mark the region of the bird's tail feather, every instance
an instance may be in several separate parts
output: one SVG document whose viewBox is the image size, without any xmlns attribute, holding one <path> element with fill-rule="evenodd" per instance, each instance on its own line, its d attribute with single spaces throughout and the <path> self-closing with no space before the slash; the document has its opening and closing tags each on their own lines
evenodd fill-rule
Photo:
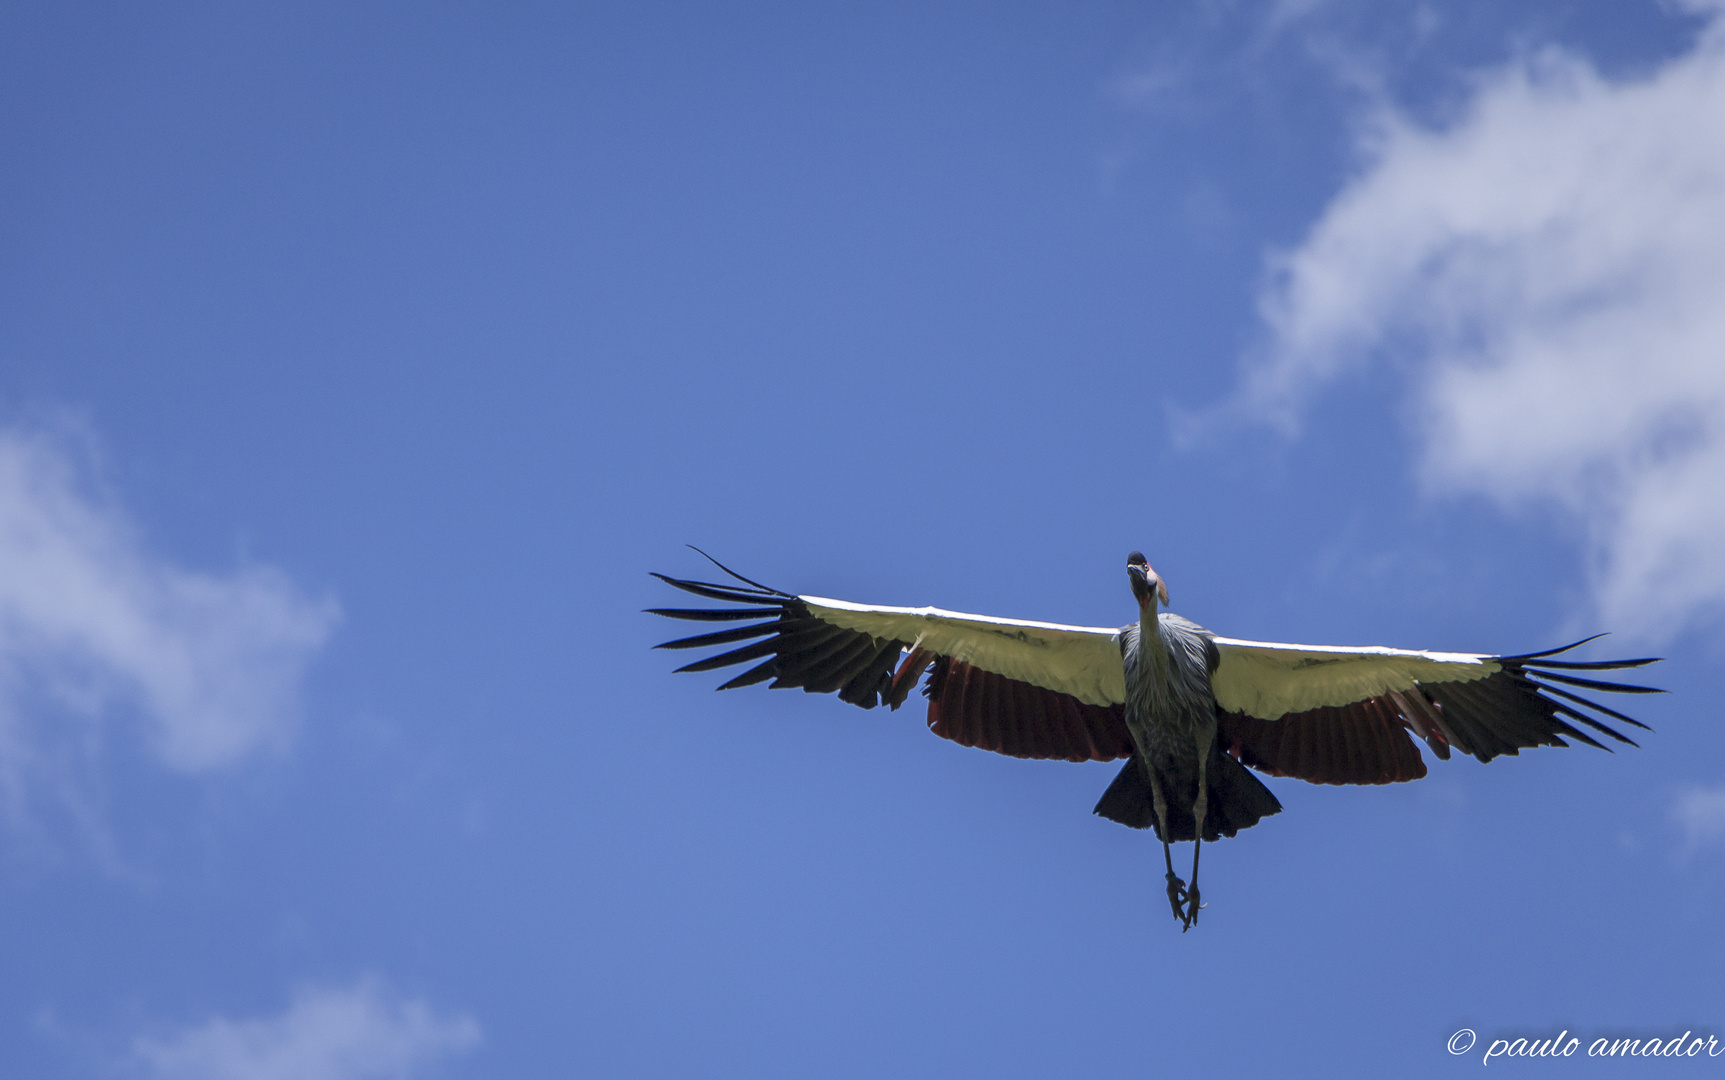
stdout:
<svg viewBox="0 0 1725 1080">
<path fill-rule="evenodd" d="M 1213 748 L 1207 771 L 1209 793 L 1204 839 L 1208 841 L 1230 836 L 1281 810 L 1281 804 L 1261 781 L 1231 756 Z M 1136 754 L 1128 760 L 1095 807 L 1095 814 L 1133 828 L 1157 828 L 1149 777 L 1142 757 Z M 1192 811 L 1190 786 L 1196 782 L 1194 777 L 1166 792 L 1169 842 L 1189 841 L 1196 838 L 1196 823 Z"/>
<path fill-rule="evenodd" d="M 1100 799 L 1093 812 L 1109 820 L 1137 829 L 1151 828 L 1154 822 L 1153 798 L 1142 758 L 1135 753 L 1125 764 Z"/>
</svg>

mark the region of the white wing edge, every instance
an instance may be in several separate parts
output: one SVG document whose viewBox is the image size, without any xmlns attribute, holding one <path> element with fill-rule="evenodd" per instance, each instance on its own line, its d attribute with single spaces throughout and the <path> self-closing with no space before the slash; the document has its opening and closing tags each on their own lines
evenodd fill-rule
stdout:
<svg viewBox="0 0 1725 1080">
<path fill-rule="evenodd" d="M 1394 649 L 1380 646 L 1346 647 L 1264 642 L 1214 637 L 1221 659 L 1212 681 L 1217 702 L 1223 709 L 1269 720 L 1323 706 L 1343 706 L 1392 691 L 1407 691 L 1418 683 L 1464 682 L 1486 678 L 1502 669 L 1493 655 Z"/>
<path fill-rule="evenodd" d="M 1424 650 L 1409 650 L 1380 646 L 1367 646 L 1351 647 L 1267 642 L 1212 636 L 1218 646 L 1233 646 L 1253 649 L 1353 656 L 1379 656 L 1421 658 L 1437 662 L 1475 664 L 1494 661 L 1497 656 L 1490 654 L 1477 654 L 1455 653 Z"/>
<path fill-rule="evenodd" d="M 796 598 L 806 604 L 836 612 L 849 612 L 863 615 L 904 616 L 919 620 L 934 617 L 990 626 L 1014 627 L 1095 635 L 1111 638 L 1119 633 L 1119 628 L 1088 627 L 955 612 L 933 607 L 916 608 L 861 604 L 828 598 L 804 595 Z M 866 630 L 866 626 L 853 627 Z"/>
<path fill-rule="evenodd" d="M 1066 693 L 1089 704 L 1106 706 L 1125 702 L 1124 672 L 1115 628 L 1085 627 L 953 612 L 931 607 L 918 608 L 866 605 L 816 596 L 798 596 L 814 616 L 833 625 L 881 638 L 902 640 L 993 673 Z"/>
</svg>

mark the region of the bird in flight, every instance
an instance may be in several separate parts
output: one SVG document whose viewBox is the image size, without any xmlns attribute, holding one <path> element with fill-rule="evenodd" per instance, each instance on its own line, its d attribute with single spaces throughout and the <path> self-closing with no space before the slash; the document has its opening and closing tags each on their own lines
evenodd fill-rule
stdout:
<svg viewBox="0 0 1725 1080">
<path fill-rule="evenodd" d="M 1574 691 L 1657 694 L 1658 689 L 1591 678 L 1593 672 L 1640 667 L 1659 658 L 1589 661 L 1554 659 L 1591 639 L 1543 652 L 1501 656 L 1367 647 L 1337 647 L 1258 642 L 1221 637 L 1168 610 L 1167 585 L 1138 551 L 1126 561 L 1139 619 L 1121 628 L 1082 627 L 917 608 L 870 605 L 778 591 L 743 577 L 706 556 L 738 585 L 652 575 L 681 590 L 733 607 L 647 609 L 652 614 L 702 622 L 750 622 L 663 643 L 665 650 L 742 645 L 676 669 L 696 673 L 759 660 L 719 690 L 759 684 L 831 694 L 860 707 L 899 707 L 922 681 L 930 731 L 955 742 L 1021 758 L 1093 761 L 1128 759 L 1095 808 L 1094 813 L 1136 829 L 1152 828 L 1164 847 L 1167 900 L 1184 930 L 1193 927 L 1203 906 L 1197 880 L 1201 843 L 1231 837 L 1282 807 L 1253 771 L 1323 784 L 1384 784 L 1419 779 L 1428 771 L 1410 733 L 1444 761 L 1456 750 L 1485 762 L 1532 746 L 1567 746 L 1566 737 L 1606 750 L 1585 728 L 1636 746 L 1603 718 L 1646 729 L 1646 725 Z M 1175 874 L 1170 843 L 1194 842 L 1190 882 Z"/>
</svg>

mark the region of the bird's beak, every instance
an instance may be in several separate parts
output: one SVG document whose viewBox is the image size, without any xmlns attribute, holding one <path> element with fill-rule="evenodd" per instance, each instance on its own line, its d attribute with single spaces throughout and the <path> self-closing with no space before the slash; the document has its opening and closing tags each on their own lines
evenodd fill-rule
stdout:
<svg viewBox="0 0 1725 1080">
<path fill-rule="evenodd" d="M 1128 564 L 1128 570 L 1129 578 L 1134 594 L 1141 606 L 1147 602 L 1151 593 L 1151 588 L 1145 567 L 1135 564 Z"/>
<path fill-rule="evenodd" d="M 1153 577 L 1150 568 L 1134 564 L 1128 564 L 1128 572 L 1134 593 L 1141 606 L 1149 604 L 1154 596 L 1165 608 L 1168 604 L 1168 596 L 1165 584 L 1157 577 Z"/>
</svg>

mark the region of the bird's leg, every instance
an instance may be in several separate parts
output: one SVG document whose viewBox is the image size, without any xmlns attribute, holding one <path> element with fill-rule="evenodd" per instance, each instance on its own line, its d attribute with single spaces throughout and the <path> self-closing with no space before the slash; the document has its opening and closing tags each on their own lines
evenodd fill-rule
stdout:
<svg viewBox="0 0 1725 1080">
<path fill-rule="evenodd" d="M 1202 842 L 1201 832 L 1194 845 L 1194 856 L 1191 882 L 1187 889 L 1188 907 L 1184 915 L 1187 930 L 1196 922 L 1199 910 L 1202 906 L 1200 894 L 1197 883 L 1198 868 Z"/>
<path fill-rule="evenodd" d="M 1181 920 L 1185 927 L 1189 927 L 1189 921 L 1184 909 L 1187 895 L 1185 885 L 1173 871 L 1167 819 L 1167 804 L 1158 775 L 1146 757 L 1145 767 L 1149 777 L 1153 800 L 1153 804 L 1164 849 L 1166 872 L 1166 892 L 1175 917 Z"/>
<path fill-rule="evenodd" d="M 1198 867 L 1208 806 L 1207 767 L 1210 745 L 1214 737 L 1214 728 L 1200 732 L 1198 739 L 1199 745 L 1197 794 L 1193 809 L 1195 824 L 1194 858 L 1191 879 L 1187 889 L 1188 906 L 1183 918 L 1187 929 L 1196 922 L 1202 904 L 1198 884 Z"/>
<path fill-rule="evenodd" d="M 1165 859 L 1167 894 L 1175 916 L 1189 926 L 1184 908 L 1187 894 L 1183 883 L 1173 871 L 1170 845 L 1165 839 L 1163 843 Z"/>
</svg>

